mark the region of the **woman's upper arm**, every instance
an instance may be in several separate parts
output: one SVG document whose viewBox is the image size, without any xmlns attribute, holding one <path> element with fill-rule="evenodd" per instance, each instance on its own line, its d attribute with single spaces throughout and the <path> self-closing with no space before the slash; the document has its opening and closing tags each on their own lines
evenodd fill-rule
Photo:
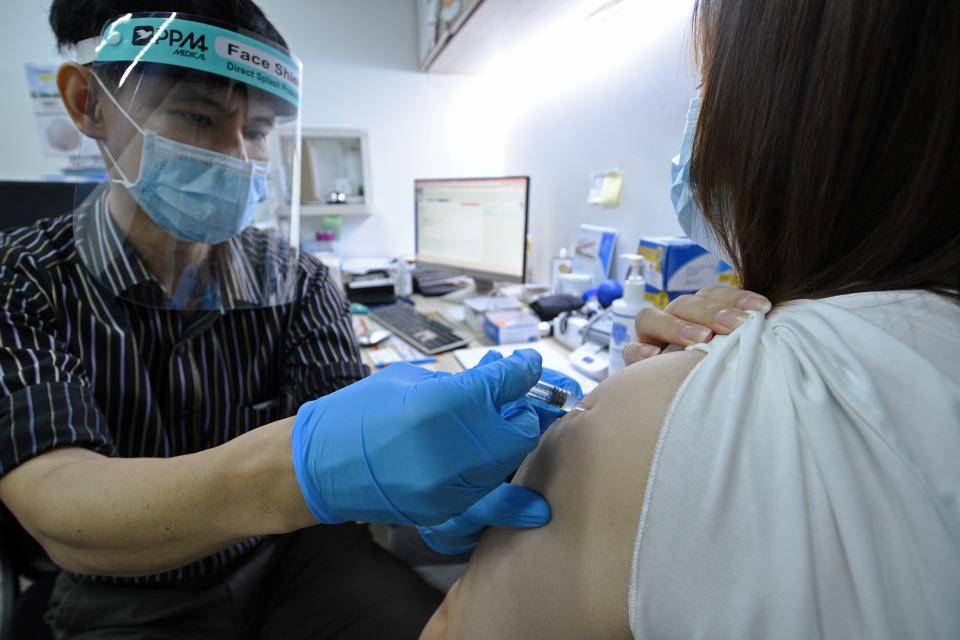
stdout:
<svg viewBox="0 0 960 640">
<path fill-rule="evenodd" d="M 587 400 L 589 411 L 570 415 L 553 426 L 513 480 L 543 494 L 551 504 L 553 517 L 548 526 L 534 530 L 490 529 L 475 552 L 467 572 L 425 631 L 424 638 L 535 638 L 630 637 L 627 604 L 633 548 L 649 470 L 661 426 L 675 392 L 703 355 L 696 352 L 682 352 L 644 361 L 605 381 Z"/>
</svg>

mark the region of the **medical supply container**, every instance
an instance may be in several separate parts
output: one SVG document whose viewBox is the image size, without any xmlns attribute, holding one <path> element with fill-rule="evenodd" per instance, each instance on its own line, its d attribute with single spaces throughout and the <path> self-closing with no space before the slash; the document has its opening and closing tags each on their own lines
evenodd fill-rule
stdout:
<svg viewBox="0 0 960 640">
<path fill-rule="evenodd" d="M 670 292 L 688 292 L 695 291 L 717 284 L 719 280 L 718 273 L 719 259 L 686 237 L 641 237 L 638 253 L 643 257 L 645 264 L 643 275 L 647 285 L 655 290 Z"/>
<path fill-rule="evenodd" d="M 527 310 L 523 309 L 490 311 L 485 314 L 484 330 L 488 338 L 496 344 L 509 344 L 535 342 L 540 339 L 539 319 Z"/>
</svg>

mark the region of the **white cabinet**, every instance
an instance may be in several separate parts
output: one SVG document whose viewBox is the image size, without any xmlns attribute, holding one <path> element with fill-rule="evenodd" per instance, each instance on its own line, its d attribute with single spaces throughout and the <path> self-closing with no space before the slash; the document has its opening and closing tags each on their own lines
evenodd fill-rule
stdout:
<svg viewBox="0 0 960 640">
<path fill-rule="evenodd" d="M 432 70 L 432 66 L 437 58 L 444 50 L 451 39 L 457 34 L 477 8 L 486 0 L 417 0 L 417 12 L 418 16 L 420 49 L 419 54 L 420 65 L 422 70 Z"/>
<path fill-rule="evenodd" d="M 540 29 L 545 28 L 563 18 L 588 19 L 622 3 L 636 0 L 417 0 L 418 18 L 420 30 L 420 69 L 434 73 L 477 73 L 491 57 L 508 51 Z"/>
<path fill-rule="evenodd" d="M 306 216 L 313 215 L 365 215 L 373 212 L 369 141 L 366 130 L 350 129 L 304 128 L 302 132 L 301 165 L 301 214 Z M 295 138 L 293 131 L 281 134 L 281 141 L 285 170 L 289 171 L 295 151 Z"/>
</svg>

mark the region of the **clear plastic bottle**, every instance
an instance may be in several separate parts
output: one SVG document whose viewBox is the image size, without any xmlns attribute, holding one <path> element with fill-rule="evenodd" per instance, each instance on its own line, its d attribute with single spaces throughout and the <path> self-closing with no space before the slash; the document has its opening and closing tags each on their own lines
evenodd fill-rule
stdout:
<svg viewBox="0 0 960 640">
<path fill-rule="evenodd" d="M 559 251 L 558 255 L 551 259 L 551 283 L 552 293 L 556 294 L 560 292 L 560 275 L 572 273 L 573 269 L 573 259 L 569 257 L 566 247 L 562 247 Z"/>
<path fill-rule="evenodd" d="M 394 273 L 394 283 L 396 295 L 400 297 L 407 297 L 413 294 L 413 287 L 412 274 L 410 266 L 405 258 L 398 258 Z"/>
<path fill-rule="evenodd" d="M 316 240 L 317 252 L 321 253 L 334 254 L 338 254 L 338 244 L 336 238 L 336 234 L 332 231 L 321 231 L 316 233 Z"/>
</svg>

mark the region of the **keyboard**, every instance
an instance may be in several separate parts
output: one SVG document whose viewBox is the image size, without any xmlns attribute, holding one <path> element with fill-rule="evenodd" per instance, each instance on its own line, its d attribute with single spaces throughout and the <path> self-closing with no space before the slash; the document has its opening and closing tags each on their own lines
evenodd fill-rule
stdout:
<svg viewBox="0 0 960 640">
<path fill-rule="evenodd" d="M 433 355 L 466 346 L 470 340 L 459 335 L 447 326 L 416 311 L 413 306 L 405 303 L 399 303 L 376 308 L 371 311 L 371 317 L 380 324 L 425 354 Z"/>
</svg>

